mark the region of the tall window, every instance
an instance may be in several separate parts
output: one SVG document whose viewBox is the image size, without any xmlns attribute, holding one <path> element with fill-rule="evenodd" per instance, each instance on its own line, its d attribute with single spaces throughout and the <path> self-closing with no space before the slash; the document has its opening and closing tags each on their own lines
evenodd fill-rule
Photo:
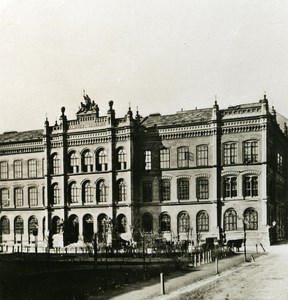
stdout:
<svg viewBox="0 0 288 300">
<path fill-rule="evenodd" d="M 170 168 L 170 150 L 166 148 L 165 149 L 161 149 L 160 152 L 160 168 L 162 169 L 166 169 Z"/>
<path fill-rule="evenodd" d="M 119 170 L 123 170 L 127 168 L 127 161 L 126 154 L 123 148 L 121 148 L 118 150 L 117 157 L 117 169 Z"/>
<path fill-rule="evenodd" d="M 244 196 L 247 197 L 253 197 L 258 196 L 258 177 L 256 176 L 245 176 L 244 179 Z"/>
<path fill-rule="evenodd" d="M 97 202 L 107 202 L 107 194 L 108 190 L 106 185 L 105 184 L 104 180 L 102 180 L 97 182 L 96 189 L 97 193 L 96 194 L 96 198 Z"/>
<path fill-rule="evenodd" d="M 79 192 L 77 186 L 75 182 L 74 182 L 70 184 L 69 192 L 70 198 L 70 203 L 78 203 L 79 201 Z"/>
<path fill-rule="evenodd" d="M 171 187 L 170 187 L 171 185 L 170 180 L 166 179 L 164 179 L 160 181 L 160 197 L 161 201 L 167 201 L 171 200 L 171 195 L 170 197 L 171 191 Z"/>
<path fill-rule="evenodd" d="M 258 215 L 257 211 L 253 208 L 249 208 L 244 211 L 244 221 L 243 219 L 244 225 L 246 230 L 257 230 L 258 228 Z"/>
<path fill-rule="evenodd" d="M 146 150 L 144 153 L 145 161 L 145 170 L 151 170 L 152 166 L 152 161 L 151 152 L 150 150 Z"/>
<path fill-rule="evenodd" d="M 226 198 L 230 198 L 237 197 L 237 177 L 225 177 L 224 182 L 224 197 Z"/>
<path fill-rule="evenodd" d="M 37 177 L 37 162 L 34 158 L 33 160 L 29 160 L 28 163 L 28 177 L 30 178 Z"/>
<path fill-rule="evenodd" d="M 17 216 L 14 221 L 14 230 L 15 234 L 23 234 L 24 232 L 23 220 L 21 216 Z"/>
<path fill-rule="evenodd" d="M 85 151 L 82 155 L 82 171 L 85 172 L 89 172 L 93 171 L 93 156 L 91 152 L 89 151 Z"/>
<path fill-rule="evenodd" d="M 164 232 L 170 232 L 171 230 L 171 220 L 170 216 L 166 213 L 164 213 L 160 215 L 160 222 L 159 226 L 161 231 Z"/>
<path fill-rule="evenodd" d="M 237 214 L 235 210 L 233 209 L 227 209 L 224 215 L 224 230 L 227 231 L 237 230 Z"/>
<path fill-rule="evenodd" d="M 69 172 L 72 173 L 78 173 L 79 171 L 79 161 L 78 156 L 74 151 L 70 156 L 70 168 Z"/>
<path fill-rule="evenodd" d="M 254 163 L 258 162 L 258 142 L 256 141 L 247 141 L 245 142 L 244 143 L 244 163 Z"/>
<path fill-rule="evenodd" d="M 151 214 L 149 213 L 144 213 L 142 217 L 142 228 L 144 232 L 152 232 L 153 230 L 153 218 Z"/>
<path fill-rule="evenodd" d="M 187 212 L 183 212 L 178 215 L 178 232 L 181 233 L 188 233 L 190 228 L 190 218 Z"/>
<path fill-rule="evenodd" d="M 0 179 L 5 180 L 3 179 L 8 179 L 8 162 L 4 161 L 0 162 Z"/>
<path fill-rule="evenodd" d="M 38 235 L 38 221 L 36 217 L 34 216 L 33 216 L 29 218 L 28 222 L 28 226 L 29 234 L 33 234 Z"/>
<path fill-rule="evenodd" d="M 196 147 L 197 165 L 198 166 L 207 166 L 208 164 L 208 146 L 206 145 L 201 145 Z"/>
<path fill-rule="evenodd" d="M 52 158 L 52 174 L 56 175 L 59 174 L 60 174 L 60 160 L 57 154 L 54 154 Z"/>
<path fill-rule="evenodd" d="M 97 171 L 106 171 L 108 168 L 108 160 L 107 155 L 104 149 L 102 149 L 97 152 L 97 157 L 96 155 L 97 160 L 96 165 Z"/>
<path fill-rule="evenodd" d="M 53 204 L 60 204 L 60 191 L 59 186 L 58 184 L 54 184 L 53 187 Z"/>
<path fill-rule="evenodd" d="M 181 179 L 183 178 L 177 180 L 177 194 L 178 200 L 189 200 L 189 180 L 185 178 Z"/>
<path fill-rule="evenodd" d="M 14 161 L 14 178 L 17 179 L 22 178 L 23 174 L 22 165 L 22 161 L 18 160 L 16 161 Z"/>
<path fill-rule="evenodd" d="M 281 175 L 283 172 L 283 156 L 279 153 L 277 153 L 277 170 Z"/>
<path fill-rule="evenodd" d="M 10 203 L 9 202 L 9 189 L 5 188 L 0 190 L 1 204 L 2 207 L 8 207 Z"/>
<path fill-rule="evenodd" d="M 197 215 L 196 219 L 197 227 L 197 232 L 200 232 L 209 231 L 209 217 L 206 211 L 200 211 Z"/>
<path fill-rule="evenodd" d="M 226 165 L 235 164 L 237 159 L 237 144 L 235 143 L 225 143 L 224 146 L 224 164 Z"/>
<path fill-rule="evenodd" d="M 89 203 L 93 202 L 93 189 L 91 185 L 90 181 L 88 181 L 83 184 L 83 196 L 82 194 L 83 199 L 83 203 Z"/>
<path fill-rule="evenodd" d="M 209 197 L 209 182 L 207 178 L 198 178 L 196 181 L 196 187 L 197 199 L 208 199 Z"/>
<path fill-rule="evenodd" d="M 127 191 L 126 186 L 124 180 L 120 180 L 117 184 L 117 197 L 119 202 L 121 202 L 126 201 L 126 197 Z"/>
<path fill-rule="evenodd" d="M 4 234 L 10 234 L 10 223 L 9 219 L 5 216 L 1 218 L 1 233 Z"/>
<path fill-rule="evenodd" d="M 152 182 L 144 182 L 143 185 L 143 202 L 152 202 L 153 195 L 152 188 Z"/>
<path fill-rule="evenodd" d="M 177 155 L 178 167 L 181 168 L 189 167 L 189 147 L 185 146 L 181 147 L 180 146 L 177 150 Z"/>
<path fill-rule="evenodd" d="M 29 204 L 32 208 L 32 206 L 37 206 L 38 204 L 38 191 L 36 187 L 30 187 L 28 190 L 28 196 Z"/>
<path fill-rule="evenodd" d="M 23 200 L 23 189 L 21 188 L 15 188 L 14 192 L 15 202 L 15 206 L 18 207 L 22 207 L 24 205 Z"/>
</svg>

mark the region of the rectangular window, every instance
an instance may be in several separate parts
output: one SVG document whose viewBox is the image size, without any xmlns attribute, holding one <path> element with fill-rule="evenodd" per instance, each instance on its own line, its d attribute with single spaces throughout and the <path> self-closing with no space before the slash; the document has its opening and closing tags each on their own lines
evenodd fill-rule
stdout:
<svg viewBox="0 0 288 300">
<path fill-rule="evenodd" d="M 29 188 L 28 190 L 29 204 L 32 208 L 32 206 L 37 206 L 38 204 L 38 193 L 37 188 Z"/>
<path fill-rule="evenodd" d="M 177 194 L 178 200 L 189 200 L 189 180 L 187 179 L 179 179 L 177 182 Z"/>
<path fill-rule="evenodd" d="M 224 145 L 224 164 L 226 165 L 235 164 L 236 162 L 237 155 L 236 150 L 237 152 L 237 147 L 236 143 L 227 143 L 225 144 Z"/>
<path fill-rule="evenodd" d="M 23 189 L 21 188 L 16 188 L 15 191 L 15 203 L 16 207 L 22 207 L 23 205 Z"/>
<path fill-rule="evenodd" d="M 144 153 L 145 157 L 145 170 L 151 170 L 152 166 L 152 159 L 151 152 L 150 150 L 146 150 Z"/>
<path fill-rule="evenodd" d="M 152 182 L 144 182 L 143 185 L 143 202 L 152 202 Z"/>
<path fill-rule="evenodd" d="M 180 146 L 177 150 L 177 155 L 178 167 L 180 168 L 184 168 L 189 167 L 189 147 L 185 146 L 181 147 Z"/>
<path fill-rule="evenodd" d="M 8 207 L 9 205 L 9 190 L 5 188 L 6 189 L 1 189 L 1 195 L 0 193 L 1 199 L 0 199 L 1 201 L 1 206 L 4 207 Z"/>
<path fill-rule="evenodd" d="M 199 178 L 197 181 L 196 189 L 197 193 L 197 199 L 208 199 L 209 197 L 209 184 L 208 179 Z"/>
<path fill-rule="evenodd" d="M 171 199 L 170 196 L 170 180 L 161 180 L 161 186 L 160 195 L 161 201 L 169 201 Z"/>
<path fill-rule="evenodd" d="M 170 150 L 168 149 L 161 149 L 160 152 L 160 168 L 162 169 L 166 169 L 170 168 Z"/>
<path fill-rule="evenodd" d="M 8 179 L 8 162 L 4 161 L 6 162 L 1 162 L 0 165 L 0 179 Z"/>
<path fill-rule="evenodd" d="M 245 142 L 244 143 L 244 163 L 254 163 L 258 162 L 258 142 L 256 141 L 247 141 Z"/>
<path fill-rule="evenodd" d="M 277 153 L 277 170 L 281 175 L 283 172 L 283 158 L 281 154 L 279 153 Z"/>
<path fill-rule="evenodd" d="M 246 176 L 244 179 L 244 196 L 247 197 L 253 197 L 258 196 L 258 177 L 256 176 Z"/>
<path fill-rule="evenodd" d="M 35 160 L 29 160 L 28 163 L 28 177 L 30 178 L 37 177 L 37 161 Z"/>
<path fill-rule="evenodd" d="M 17 179 L 22 178 L 23 175 L 22 170 L 22 161 L 18 161 L 20 160 L 14 162 L 14 178 Z"/>
<path fill-rule="evenodd" d="M 208 164 L 208 146 L 206 145 L 199 145 L 201 146 L 197 146 L 196 150 L 197 156 L 197 166 L 207 166 Z"/>
<path fill-rule="evenodd" d="M 237 177 L 226 177 L 224 180 L 224 197 L 226 198 L 230 198 L 237 197 Z"/>
</svg>

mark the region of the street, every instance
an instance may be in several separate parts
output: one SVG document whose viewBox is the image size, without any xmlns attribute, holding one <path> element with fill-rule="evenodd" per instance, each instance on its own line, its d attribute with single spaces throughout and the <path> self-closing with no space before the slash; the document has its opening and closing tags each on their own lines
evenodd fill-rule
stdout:
<svg viewBox="0 0 288 300">
<path fill-rule="evenodd" d="M 176 297 L 172 299 L 187 299 L 224 300 L 233 300 L 237 299 L 254 300 L 283 300 L 288 299 L 288 245 L 284 244 L 271 247 L 269 255 L 261 257 L 254 262 L 249 263 L 244 266 L 239 268 L 233 272 L 214 281 L 207 286 L 181 296 Z"/>
</svg>

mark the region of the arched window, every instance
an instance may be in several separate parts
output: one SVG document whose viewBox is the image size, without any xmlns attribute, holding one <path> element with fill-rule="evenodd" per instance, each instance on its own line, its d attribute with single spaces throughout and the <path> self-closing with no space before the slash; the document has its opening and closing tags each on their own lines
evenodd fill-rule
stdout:
<svg viewBox="0 0 288 300">
<path fill-rule="evenodd" d="M 54 175 L 60 174 L 60 160 L 57 154 L 54 154 L 52 157 L 52 170 L 51 170 Z"/>
<path fill-rule="evenodd" d="M 4 234 L 10 234 L 10 223 L 9 219 L 5 216 L 4 215 L 1 219 L 1 233 Z"/>
<path fill-rule="evenodd" d="M 149 213 L 144 213 L 142 216 L 142 228 L 144 232 L 152 232 L 153 230 L 153 218 L 151 214 Z"/>
<path fill-rule="evenodd" d="M 196 221 L 197 225 L 197 232 L 200 232 L 209 231 L 209 217 L 206 211 L 200 211 L 197 215 Z"/>
<path fill-rule="evenodd" d="M 190 228 L 190 218 L 187 212 L 181 212 L 178 216 L 178 232 L 181 233 L 188 233 Z"/>
<path fill-rule="evenodd" d="M 39 205 L 38 204 L 38 189 L 35 187 L 31 187 L 29 188 L 28 189 L 28 198 L 29 204 L 31 207 Z"/>
<path fill-rule="evenodd" d="M 106 171 L 108 168 L 108 162 L 107 155 L 104 149 L 99 149 L 96 155 L 96 165 L 97 171 Z"/>
<path fill-rule="evenodd" d="M 52 220 L 52 234 L 59 234 L 61 230 L 63 224 L 62 223 L 59 217 L 58 216 L 54 216 Z"/>
<path fill-rule="evenodd" d="M 15 234 L 23 234 L 24 232 L 23 220 L 21 216 L 17 216 L 14 221 L 14 230 Z"/>
<path fill-rule="evenodd" d="M 5 188 L 4 188 L 0 190 L 0 195 L 1 207 L 7 207 L 10 205 L 9 201 L 10 203 L 9 198 L 9 189 Z"/>
<path fill-rule="evenodd" d="M 166 213 L 164 213 L 160 215 L 160 228 L 161 232 L 170 232 L 171 230 L 171 220 L 170 216 Z"/>
<path fill-rule="evenodd" d="M 117 217 L 117 228 L 119 233 L 123 233 L 127 232 L 127 219 L 125 215 L 121 214 Z"/>
<path fill-rule="evenodd" d="M 24 205 L 23 201 L 24 203 L 23 198 L 23 189 L 21 188 L 15 188 L 14 192 L 15 206 L 17 207 L 21 207 Z"/>
<path fill-rule="evenodd" d="M 224 215 L 224 230 L 227 231 L 237 230 L 237 214 L 235 210 L 233 209 L 227 209 Z"/>
<path fill-rule="evenodd" d="M 126 169 L 127 165 L 127 161 L 126 154 L 123 148 L 121 148 L 118 150 L 117 157 L 117 168 L 118 170 L 122 170 Z"/>
<path fill-rule="evenodd" d="M 36 217 L 34 216 L 33 216 L 29 218 L 28 222 L 28 226 L 29 234 L 38 235 L 38 221 Z"/>
<path fill-rule="evenodd" d="M 74 182 L 70 184 L 69 189 L 70 203 L 78 203 L 79 201 L 79 194 L 77 186 L 75 182 Z"/>
<path fill-rule="evenodd" d="M 93 202 L 93 189 L 91 185 L 90 181 L 87 181 L 83 183 L 82 190 L 82 197 L 83 203 L 89 203 Z"/>
<path fill-rule="evenodd" d="M 97 182 L 96 189 L 96 198 L 97 202 L 107 202 L 107 186 L 105 185 L 105 181 L 103 180 L 101 180 Z"/>
<path fill-rule="evenodd" d="M 119 180 L 117 183 L 117 194 L 118 202 L 121 202 L 126 201 L 126 191 L 127 193 L 126 186 L 124 180 Z"/>
<path fill-rule="evenodd" d="M 244 225 L 246 230 L 257 230 L 258 228 L 258 215 L 257 211 L 253 208 L 249 208 L 244 211 L 244 221 L 243 219 Z"/>
<path fill-rule="evenodd" d="M 92 153 L 88 150 L 89 151 L 85 151 L 82 155 L 82 171 L 85 172 L 89 172 L 93 171 L 93 157 Z"/>
<path fill-rule="evenodd" d="M 59 186 L 57 183 L 53 185 L 53 204 L 60 204 L 60 191 Z"/>
<path fill-rule="evenodd" d="M 78 173 L 79 171 L 79 160 L 78 155 L 74 152 L 73 151 L 70 155 L 70 165 L 69 172 L 72 173 Z"/>
</svg>

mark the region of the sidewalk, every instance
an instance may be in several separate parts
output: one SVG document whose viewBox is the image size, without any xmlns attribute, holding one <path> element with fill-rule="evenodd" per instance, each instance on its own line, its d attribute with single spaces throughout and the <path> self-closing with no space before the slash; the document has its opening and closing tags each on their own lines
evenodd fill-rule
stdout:
<svg viewBox="0 0 288 300">
<path fill-rule="evenodd" d="M 102 298 L 90 296 L 88 299 L 110 299 L 125 300 L 129 299 L 134 300 L 157 299 L 161 300 L 172 299 L 178 295 L 184 294 L 189 290 L 194 289 L 215 280 L 221 276 L 224 276 L 233 271 L 238 267 L 248 265 L 244 261 L 244 255 L 240 253 L 239 255 L 219 260 L 218 267 L 219 274 L 216 276 L 216 266 L 215 262 L 203 265 L 193 268 L 186 273 L 181 272 L 165 275 L 165 295 L 161 295 L 160 278 L 160 273 L 158 278 L 154 278 L 150 280 L 120 287 L 118 290 L 112 291 L 109 294 L 105 293 Z M 252 253 L 253 257 L 256 259 L 264 253 L 258 254 Z M 251 254 L 247 253 L 247 259 L 251 259 Z"/>
</svg>

